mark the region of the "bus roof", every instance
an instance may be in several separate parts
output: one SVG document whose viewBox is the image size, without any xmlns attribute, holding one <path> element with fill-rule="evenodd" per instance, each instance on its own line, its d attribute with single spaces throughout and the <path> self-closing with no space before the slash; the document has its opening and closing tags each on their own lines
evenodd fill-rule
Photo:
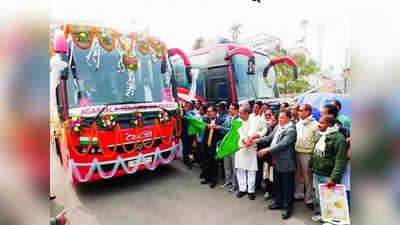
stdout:
<svg viewBox="0 0 400 225">
<path fill-rule="evenodd" d="M 212 45 L 212 46 L 200 49 L 194 51 L 189 54 L 188 57 L 196 56 L 205 54 L 218 49 L 224 48 L 228 50 L 228 51 L 232 50 L 236 48 L 243 47 L 248 47 L 246 46 L 235 43 L 217 43 L 219 44 Z M 254 49 L 249 49 L 256 53 L 264 55 L 269 56 L 268 54 L 262 51 Z"/>
</svg>

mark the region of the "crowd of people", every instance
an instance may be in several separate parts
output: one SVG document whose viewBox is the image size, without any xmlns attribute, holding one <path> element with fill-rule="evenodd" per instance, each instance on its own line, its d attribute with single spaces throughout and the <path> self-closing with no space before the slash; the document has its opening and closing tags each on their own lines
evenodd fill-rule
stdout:
<svg viewBox="0 0 400 225">
<path fill-rule="evenodd" d="M 268 210 L 282 210 L 282 219 L 288 219 L 292 214 L 294 207 L 294 201 L 304 201 L 306 207 L 317 213 L 311 219 L 317 222 L 322 220 L 320 205 L 319 184 L 325 184 L 329 187 L 339 184 L 345 184 L 350 210 L 350 118 L 340 113 L 341 107 L 341 102 L 336 100 L 324 105 L 320 113 L 319 122 L 312 116 L 312 108 L 310 104 L 295 105 L 290 107 L 288 103 L 264 103 L 260 101 L 251 101 L 241 104 L 222 101 L 217 104 L 198 101 L 185 102 L 183 106 L 185 115 L 203 121 L 206 125 L 205 131 L 197 135 L 188 135 L 189 120 L 184 119 L 182 136 L 183 148 L 183 161 L 189 170 L 195 162 L 202 168 L 199 176 L 201 185 L 208 185 L 211 189 L 215 188 L 219 177 L 224 180 L 221 186 L 240 198 L 247 194 L 250 200 L 256 200 L 256 190 L 263 191 L 260 199 L 265 201 L 274 199 L 274 203 L 268 206 Z M 235 153 L 220 160 L 215 159 L 220 142 L 229 131 L 233 120 L 241 120 L 242 126 L 237 130 L 240 136 L 238 144 L 240 149 Z"/>
</svg>

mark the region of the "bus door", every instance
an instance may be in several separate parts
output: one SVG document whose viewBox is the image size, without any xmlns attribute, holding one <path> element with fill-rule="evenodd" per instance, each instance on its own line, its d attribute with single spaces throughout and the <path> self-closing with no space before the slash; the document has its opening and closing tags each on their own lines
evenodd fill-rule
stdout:
<svg viewBox="0 0 400 225">
<path fill-rule="evenodd" d="M 207 95 L 206 99 L 210 101 L 212 101 L 231 100 L 230 85 L 229 86 L 228 70 L 227 66 L 221 66 L 217 67 L 207 68 L 207 76 L 206 95 Z"/>
</svg>

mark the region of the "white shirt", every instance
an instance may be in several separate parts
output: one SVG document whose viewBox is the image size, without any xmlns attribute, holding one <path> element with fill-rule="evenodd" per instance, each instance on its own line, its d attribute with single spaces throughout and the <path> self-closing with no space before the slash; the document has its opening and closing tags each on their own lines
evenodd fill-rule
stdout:
<svg viewBox="0 0 400 225">
<path fill-rule="evenodd" d="M 241 169 L 253 171 L 257 171 L 258 167 L 257 166 L 257 146 L 253 145 L 246 148 L 246 147 L 241 149 L 235 153 L 235 168 L 239 168 Z M 242 141 L 248 137 L 250 137 L 254 134 L 256 133 L 256 124 L 253 122 L 256 120 L 251 120 L 250 117 L 247 121 L 243 121 L 243 125 L 238 129 L 238 132 L 240 136 L 238 145 L 243 147 Z"/>
<path fill-rule="evenodd" d="M 143 99 L 147 102 L 151 102 L 153 101 L 152 97 L 151 90 L 150 86 L 146 85 L 144 85 L 144 95 L 145 99 Z"/>
<path fill-rule="evenodd" d="M 210 117 L 210 124 L 215 125 L 216 118 L 212 119 Z"/>
<path fill-rule="evenodd" d="M 256 125 L 256 129 L 257 135 L 258 133 L 260 137 L 265 135 L 267 130 L 266 127 L 267 127 L 267 123 L 264 118 L 261 114 L 257 115 L 254 114 L 256 113 L 252 113 L 251 115 L 250 113 L 250 117 L 249 120 L 251 118 Z"/>
</svg>

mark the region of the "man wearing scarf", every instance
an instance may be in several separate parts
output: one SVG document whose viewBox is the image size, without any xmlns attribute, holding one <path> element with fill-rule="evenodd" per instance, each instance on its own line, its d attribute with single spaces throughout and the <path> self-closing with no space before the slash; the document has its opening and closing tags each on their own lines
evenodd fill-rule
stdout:
<svg viewBox="0 0 400 225">
<path fill-rule="evenodd" d="M 300 107 L 298 112 L 299 116 L 299 120 L 296 124 L 297 135 L 297 139 L 295 147 L 296 154 L 296 158 L 297 166 L 295 178 L 295 200 L 300 200 L 304 198 L 304 201 L 309 209 L 314 210 L 313 197 L 313 189 L 312 176 L 308 174 L 308 164 L 315 145 L 314 138 L 318 131 L 318 127 L 319 123 L 311 116 L 312 110 L 311 105 L 307 104 L 302 104 Z M 305 192 L 303 191 L 305 186 Z"/>
<path fill-rule="evenodd" d="M 257 156 L 262 157 L 266 154 L 272 154 L 275 161 L 273 175 L 274 185 L 274 189 L 276 192 L 275 203 L 269 206 L 268 209 L 275 210 L 283 209 L 282 219 L 286 220 L 290 217 L 293 211 L 294 187 L 294 179 L 296 167 L 295 153 L 294 151 L 296 140 L 296 129 L 293 122 L 291 122 L 291 113 L 289 109 L 284 109 L 279 115 L 279 125 L 275 127 L 274 131 L 268 136 L 261 137 L 260 139 L 253 140 L 254 143 L 270 146 L 257 152 Z"/>
<path fill-rule="evenodd" d="M 320 134 L 315 138 L 316 144 L 310 159 L 308 167 L 309 167 L 308 172 L 310 175 L 312 171 L 315 188 L 316 198 L 320 206 L 319 184 L 327 184 L 329 188 L 339 183 L 343 172 L 345 170 L 347 161 L 347 143 L 344 136 L 339 132 L 339 128 L 336 123 L 336 118 L 331 115 L 325 115 L 320 118 L 319 130 Z M 312 221 L 322 221 L 322 215 L 312 217 Z"/>
</svg>

